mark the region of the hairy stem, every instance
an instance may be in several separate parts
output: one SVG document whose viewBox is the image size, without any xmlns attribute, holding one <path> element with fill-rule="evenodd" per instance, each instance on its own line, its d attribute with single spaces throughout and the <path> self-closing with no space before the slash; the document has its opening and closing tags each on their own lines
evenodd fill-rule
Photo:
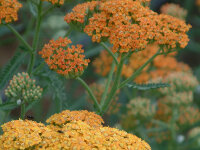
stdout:
<svg viewBox="0 0 200 150">
<path fill-rule="evenodd" d="M 36 25 L 35 34 L 32 47 L 33 47 L 33 53 L 31 54 L 31 58 L 27 71 L 28 69 L 28 72 L 31 76 L 33 68 L 35 61 L 36 54 L 39 38 L 40 29 L 42 17 L 41 12 L 42 14 L 42 2 L 41 0 L 38 6 L 38 12 L 37 21 Z"/>
<path fill-rule="evenodd" d="M 31 54 L 33 51 L 33 49 L 31 47 L 24 39 L 11 25 L 7 24 L 5 24 L 8 28 L 9 30 L 13 32 L 16 36 L 23 44 L 29 51 Z"/>
<path fill-rule="evenodd" d="M 104 103 L 102 103 L 101 108 L 102 108 L 101 112 L 101 116 L 102 115 L 106 112 L 110 105 L 115 94 L 116 93 L 120 82 L 121 74 L 124 62 L 126 57 L 122 57 L 118 66 L 117 69 L 116 77 L 115 78 L 114 83 L 110 92 Z"/>
<path fill-rule="evenodd" d="M 105 102 L 106 97 L 108 93 L 108 92 L 112 79 L 115 68 L 116 64 L 115 66 L 115 62 L 113 62 L 111 68 L 110 73 L 109 73 L 107 82 L 101 99 L 101 104 L 102 106 Z"/>
<path fill-rule="evenodd" d="M 26 111 L 25 107 L 25 103 L 22 103 L 21 106 L 21 114 L 20 119 L 24 120 L 25 116 L 25 112 L 26 114 L 25 109 Z"/>
<path fill-rule="evenodd" d="M 127 83 L 133 81 L 141 72 L 147 65 L 153 61 L 156 56 L 160 55 L 160 50 L 155 54 L 147 61 L 137 70 L 133 73 L 133 75 L 121 83 L 119 87 L 120 88 L 124 87 Z"/>
<path fill-rule="evenodd" d="M 92 91 L 85 81 L 83 80 L 79 77 L 75 78 L 80 82 L 87 91 L 89 95 L 94 103 L 95 107 L 96 108 L 98 113 L 101 112 L 101 109 L 99 104 L 97 100 Z"/>
<path fill-rule="evenodd" d="M 104 47 L 107 52 L 111 55 L 114 60 L 114 61 L 116 64 L 117 65 L 118 65 L 118 61 L 114 54 L 113 53 L 107 45 L 103 42 L 99 43 Z"/>
</svg>

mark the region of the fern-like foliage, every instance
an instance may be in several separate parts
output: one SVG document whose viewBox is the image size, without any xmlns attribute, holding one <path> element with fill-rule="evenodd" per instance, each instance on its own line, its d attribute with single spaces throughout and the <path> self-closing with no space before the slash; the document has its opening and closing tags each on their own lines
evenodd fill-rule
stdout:
<svg viewBox="0 0 200 150">
<path fill-rule="evenodd" d="M 23 59 L 26 55 L 28 53 L 24 52 L 23 53 L 21 52 L 16 52 L 15 54 L 8 63 L 2 70 L 0 76 L 0 90 L 2 90 L 8 82 L 16 72 L 17 71 L 19 67 L 22 63 L 24 59 Z"/>
<path fill-rule="evenodd" d="M 131 83 L 133 84 L 128 84 L 126 85 L 130 88 L 134 88 L 140 90 L 146 90 L 160 88 L 169 87 L 170 85 L 166 83 L 153 83 L 143 84 Z"/>
</svg>

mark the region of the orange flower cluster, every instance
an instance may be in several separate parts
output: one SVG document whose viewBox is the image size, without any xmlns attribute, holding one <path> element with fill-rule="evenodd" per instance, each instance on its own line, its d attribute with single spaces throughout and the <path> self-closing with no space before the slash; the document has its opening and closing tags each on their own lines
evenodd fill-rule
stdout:
<svg viewBox="0 0 200 150">
<path fill-rule="evenodd" d="M 92 2 L 88 2 L 81 4 L 76 5 L 72 10 L 72 12 L 67 14 L 64 19 L 67 23 L 76 22 L 80 23 L 84 23 L 85 19 L 86 15 L 87 17 L 88 11 L 94 11 L 95 7 L 98 5 L 98 1 L 90 1 Z"/>
<path fill-rule="evenodd" d="M 74 9 L 72 13 L 66 15 L 65 20 L 69 23 L 74 23 L 78 20 L 79 23 L 82 23 L 84 30 L 88 35 L 92 37 L 92 42 L 100 42 L 109 39 L 110 43 L 113 44 L 112 52 L 118 52 L 122 53 L 137 50 L 143 49 L 151 42 L 156 42 L 158 45 L 167 47 L 169 49 L 173 49 L 177 47 L 184 48 L 187 44 L 189 40 L 186 34 L 190 27 L 190 25 L 186 25 L 184 21 L 175 18 L 167 15 L 159 15 L 148 8 L 141 5 L 141 2 L 137 1 L 127 0 L 110 0 L 103 2 L 99 2 L 98 9 L 97 13 L 93 13 L 92 18 L 90 13 L 81 12 L 86 9 L 86 6 L 88 10 L 95 7 L 91 7 L 92 2 L 88 3 L 84 3 L 79 5 Z M 82 10 L 78 10 L 78 8 L 85 8 Z M 96 8 L 97 3 L 95 3 Z"/>
<path fill-rule="evenodd" d="M 62 5 L 64 4 L 64 0 L 44 0 L 42 1 L 47 1 L 53 4 L 53 5 L 57 4 Z"/>
<path fill-rule="evenodd" d="M 18 14 L 17 16 L 18 11 L 22 6 L 22 4 L 17 1 L 19 0 L 0 0 L 0 25 L 2 22 L 3 21 L 7 22 L 5 23 L 10 23 L 10 22 L 18 20 Z"/>
<path fill-rule="evenodd" d="M 196 5 L 199 6 L 200 6 L 200 0 L 196 0 Z"/>
<path fill-rule="evenodd" d="M 23 121 L 21 120 L 17 120 L 6 123 L 2 126 L 4 133 L 0 137 L 0 150 L 15 150 L 19 149 L 36 150 L 34 149 L 41 150 L 61 150 L 59 149 L 66 150 L 76 149 L 78 150 L 85 149 L 90 150 L 99 149 L 116 150 L 120 149 L 143 150 L 151 150 L 151 147 L 147 143 L 136 136 L 120 130 L 114 128 L 98 126 L 100 127 L 96 128 L 92 127 L 84 121 L 82 121 L 82 115 L 78 115 L 80 116 L 74 119 L 76 120 L 71 120 L 62 124 L 62 128 L 59 130 L 55 130 L 43 124 L 28 120 Z M 58 119 L 65 120 L 65 116 L 60 115 Z M 85 115 L 85 118 L 92 116 L 90 115 Z M 76 113 L 78 114 L 78 110 Z M 99 117 L 101 116 L 95 115 Z"/>
<path fill-rule="evenodd" d="M 90 87 L 92 90 L 98 102 L 101 103 L 101 99 L 104 91 L 105 89 L 106 82 L 104 82 L 100 84 L 95 83 L 91 84 Z M 120 107 L 120 104 L 118 103 L 119 97 L 118 98 L 119 94 L 119 90 L 118 90 L 107 112 L 107 114 L 114 114 L 118 112 Z M 88 94 L 87 92 L 87 98 L 90 103 L 93 103 L 93 101 L 91 100 L 89 95 Z M 112 89 L 109 89 L 109 93 L 110 91 Z"/>
<path fill-rule="evenodd" d="M 174 72 L 186 71 L 190 71 L 190 69 L 187 65 L 177 61 L 174 57 L 175 53 L 172 53 L 165 56 L 166 55 L 160 55 L 155 58 L 152 63 L 145 67 L 141 74 L 135 79 L 135 81 L 140 83 L 149 81 L 150 80 L 155 79 L 159 77 L 165 77 L 171 73 Z M 135 53 L 133 53 L 130 57 L 128 61 L 128 63 L 123 66 L 122 75 L 123 77 L 127 78 L 129 77 L 141 66 L 151 57 L 156 53 L 159 47 L 158 46 L 154 44 L 155 45 L 148 45 L 146 49 L 142 51 Z M 106 76 L 109 72 L 111 68 L 112 60 L 113 60 L 111 56 L 109 55 L 107 51 L 102 51 L 99 57 L 93 62 L 93 66 L 95 67 L 96 74 L 97 73 L 103 76 Z"/>
<path fill-rule="evenodd" d="M 168 3 L 164 5 L 161 7 L 161 12 L 162 14 L 166 14 L 170 15 L 174 17 L 176 17 L 180 19 L 185 19 L 187 15 L 187 10 L 184 10 L 186 9 L 180 7 L 180 5 L 172 3 Z"/>
<path fill-rule="evenodd" d="M 81 75 L 86 67 L 87 67 L 89 62 L 90 62 L 89 59 L 84 59 L 85 55 L 81 54 L 84 52 L 81 45 L 77 45 L 77 47 L 76 48 L 73 44 L 71 47 L 71 48 L 68 46 L 71 42 L 71 40 L 67 38 L 62 38 L 60 37 L 57 41 L 52 40 L 47 44 L 45 44 L 43 49 L 39 53 L 45 60 L 45 62 L 49 65 L 50 69 L 52 69 L 56 71 L 58 73 L 63 75 L 68 78 L 73 78 Z"/>
</svg>

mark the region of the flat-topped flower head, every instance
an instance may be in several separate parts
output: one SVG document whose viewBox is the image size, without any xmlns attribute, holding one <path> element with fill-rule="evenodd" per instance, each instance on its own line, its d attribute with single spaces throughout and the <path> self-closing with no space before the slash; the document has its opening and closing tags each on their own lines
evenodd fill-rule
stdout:
<svg viewBox="0 0 200 150">
<path fill-rule="evenodd" d="M 37 123 L 33 121 L 25 120 L 26 121 L 20 120 L 12 121 L 4 124 L 2 127 L 4 132 L 0 137 L 0 149 L 4 150 L 5 149 L 11 150 L 14 149 L 26 149 L 41 150 L 45 149 L 50 150 L 55 149 L 86 149 L 90 150 L 95 149 L 110 149 L 112 146 L 112 149 L 120 149 L 143 150 L 151 150 L 151 147 L 144 141 L 136 136 L 120 130 L 113 128 L 100 126 L 97 128 L 92 124 L 88 124 L 88 122 L 79 115 L 79 119 L 74 115 L 75 119 L 71 117 L 69 123 L 62 124 L 62 128 L 56 131 L 40 123 Z M 63 116 L 59 116 L 65 120 L 67 118 L 64 114 Z M 88 111 L 85 117 L 89 117 L 91 116 Z M 97 116 L 90 118 L 95 120 Z"/>
<path fill-rule="evenodd" d="M 58 4 L 59 5 L 63 5 L 64 4 L 64 0 L 44 0 L 42 1 L 47 1 L 53 4 L 54 5 Z"/>
<path fill-rule="evenodd" d="M 41 98 L 43 89 L 38 86 L 35 85 L 36 81 L 31 79 L 28 73 L 22 72 L 23 73 L 18 73 L 18 74 L 13 76 L 12 81 L 11 79 L 9 85 L 5 91 L 5 95 L 10 98 L 14 99 L 16 101 L 20 99 L 26 102 L 34 101 L 35 100 L 39 100 Z"/>
<path fill-rule="evenodd" d="M 39 144 L 42 140 L 42 139 L 40 136 L 40 134 L 44 131 L 46 127 L 43 124 L 28 120 L 22 121 L 24 120 L 15 120 L 4 124 L 2 127 L 4 133 L 3 134 L 0 138 L 0 149 L 4 150 L 7 149 L 9 150 L 14 149 L 25 149 L 30 148 L 35 145 Z"/>
<path fill-rule="evenodd" d="M 139 118 L 141 119 L 143 118 L 147 119 L 150 118 L 154 115 L 155 111 L 155 105 L 154 107 L 151 103 L 151 100 L 147 98 L 137 97 L 131 100 L 130 101 L 127 105 L 128 113 L 128 115 L 132 115 L 136 118 L 140 117 Z"/>
<path fill-rule="evenodd" d="M 180 7 L 180 5 L 172 3 L 168 3 L 164 5 L 163 5 L 160 10 L 161 10 L 161 13 L 164 14 L 170 15 L 174 17 L 176 17 L 180 19 L 184 19 L 183 20 L 186 18 L 187 14 L 187 10 L 184 10 L 186 9 Z"/>
<path fill-rule="evenodd" d="M 81 45 L 77 45 L 77 46 L 72 45 L 70 48 L 69 45 L 71 42 L 71 40 L 67 38 L 58 37 L 60 38 L 57 40 L 52 40 L 47 44 L 44 45 L 43 49 L 39 53 L 48 65 L 50 69 L 54 70 L 59 74 L 63 75 L 67 78 L 75 78 L 83 74 L 85 68 L 87 67 L 89 62 L 90 62 L 89 59 L 84 59 L 85 57 L 85 55 L 83 55 L 84 51 Z"/>
<path fill-rule="evenodd" d="M 2 21 L 6 21 L 4 22 L 9 23 L 13 21 L 17 21 L 18 19 L 18 14 L 17 14 L 19 10 L 22 6 L 22 4 L 17 1 L 19 0 L 0 0 L 0 23 L 1 25 Z"/>
<path fill-rule="evenodd" d="M 85 3 L 77 5 L 72 12 L 66 15 L 65 20 L 69 23 L 76 25 L 82 29 L 86 33 L 91 37 L 93 42 L 109 41 L 113 45 L 112 52 L 126 53 L 130 51 L 140 50 L 145 49 L 146 45 L 153 42 L 157 43 L 161 48 L 165 47 L 167 51 L 177 48 L 184 48 L 187 44 L 189 40 L 186 33 L 191 26 L 186 24 L 183 20 L 180 20 L 171 16 L 161 14 L 160 15 L 146 7 L 141 4 L 148 1 L 119 0 L 108 0 L 102 1 Z"/>
<path fill-rule="evenodd" d="M 97 128 L 103 125 L 101 124 L 104 123 L 103 119 L 98 115 L 93 112 L 88 112 L 87 110 L 77 111 L 72 111 L 66 110 L 62 112 L 61 113 L 52 115 L 46 122 L 51 124 L 56 125 L 61 127 L 66 124 L 72 121 L 76 121 L 80 120 L 95 128 Z"/>
<path fill-rule="evenodd" d="M 168 94 L 167 95 L 170 93 L 176 92 L 180 92 L 193 91 L 199 84 L 198 80 L 197 79 L 192 73 L 182 72 L 176 72 L 169 74 L 163 81 L 170 84 L 171 86 L 168 88 L 163 88 L 159 90 L 164 94 Z"/>
</svg>

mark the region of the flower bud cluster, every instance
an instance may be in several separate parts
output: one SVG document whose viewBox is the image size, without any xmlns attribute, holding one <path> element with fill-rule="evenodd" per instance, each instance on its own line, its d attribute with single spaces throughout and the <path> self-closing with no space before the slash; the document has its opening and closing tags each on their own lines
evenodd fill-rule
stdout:
<svg viewBox="0 0 200 150">
<path fill-rule="evenodd" d="M 43 89 L 38 86 L 35 85 L 35 83 L 36 81 L 31 79 L 28 74 L 29 73 L 21 72 L 23 73 L 18 73 L 18 74 L 13 76 L 12 81 L 11 79 L 9 85 L 5 91 L 5 95 L 9 98 L 11 98 L 15 100 L 19 100 L 20 99 L 26 102 L 28 102 L 40 99 L 41 98 Z"/>
</svg>

